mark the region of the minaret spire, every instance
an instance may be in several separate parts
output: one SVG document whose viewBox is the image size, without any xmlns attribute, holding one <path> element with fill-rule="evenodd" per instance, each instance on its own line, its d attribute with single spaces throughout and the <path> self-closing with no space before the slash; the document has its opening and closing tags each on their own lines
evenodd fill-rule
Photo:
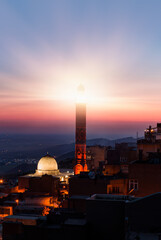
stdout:
<svg viewBox="0 0 161 240">
<path fill-rule="evenodd" d="M 76 106 L 76 121 L 75 140 L 75 156 L 76 164 L 74 168 L 74 173 L 77 174 L 75 175 L 80 174 L 80 172 L 84 172 L 88 170 L 86 160 L 86 106 L 84 93 L 84 89 L 83 85 L 79 85 L 78 89 L 78 94 Z"/>
</svg>

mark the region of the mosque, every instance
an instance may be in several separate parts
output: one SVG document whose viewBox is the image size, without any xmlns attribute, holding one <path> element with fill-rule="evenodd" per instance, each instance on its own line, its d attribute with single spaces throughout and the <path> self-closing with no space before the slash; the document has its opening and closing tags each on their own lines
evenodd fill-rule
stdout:
<svg viewBox="0 0 161 240">
<path fill-rule="evenodd" d="M 48 154 L 47 154 L 39 160 L 35 174 L 31 175 L 35 177 L 38 176 L 38 177 L 46 174 L 47 175 L 51 175 L 59 178 L 61 182 L 62 181 L 66 181 L 67 183 L 69 176 L 74 174 L 72 169 L 66 170 L 63 169 L 61 170 L 58 169 L 58 165 L 55 159 L 55 158 Z"/>
<path fill-rule="evenodd" d="M 40 159 L 37 165 L 37 169 L 36 169 L 35 173 L 22 176 L 19 177 L 18 181 L 18 185 L 19 189 L 23 189 L 28 190 L 31 192 L 43 193 L 47 193 L 51 194 L 58 195 L 58 190 L 62 188 L 67 189 L 68 181 L 69 177 L 73 175 L 74 174 L 72 169 L 67 170 L 65 169 L 60 170 L 58 169 L 58 165 L 55 159 L 55 158 L 48 154 L 47 154 Z"/>
</svg>

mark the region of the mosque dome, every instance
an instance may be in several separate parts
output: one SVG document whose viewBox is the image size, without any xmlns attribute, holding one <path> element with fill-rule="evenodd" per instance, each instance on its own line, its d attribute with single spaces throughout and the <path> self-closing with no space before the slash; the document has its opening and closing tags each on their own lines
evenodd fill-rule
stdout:
<svg viewBox="0 0 161 240">
<path fill-rule="evenodd" d="M 58 166 L 56 160 L 53 158 L 55 157 L 53 157 L 48 154 L 46 155 L 39 160 L 37 167 L 37 171 L 40 172 L 45 173 L 49 173 L 58 171 Z"/>
</svg>

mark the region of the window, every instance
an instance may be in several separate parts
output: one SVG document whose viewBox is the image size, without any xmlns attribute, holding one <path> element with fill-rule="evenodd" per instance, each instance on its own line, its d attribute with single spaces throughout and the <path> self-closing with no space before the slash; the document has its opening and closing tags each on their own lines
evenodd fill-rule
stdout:
<svg viewBox="0 0 161 240">
<path fill-rule="evenodd" d="M 120 162 L 123 162 L 121 163 L 126 162 L 127 162 L 127 157 L 120 157 Z"/>
<path fill-rule="evenodd" d="M 119 193 L 120 192 L 119 187 L 116 186 L 112 188 L 112 193 Z"/>
<path fill-rule="evenodd" d="M 133 190 L 132 189 L 137 191 L 138 189 L 138 180 L 134 179 L 130 179 L 129 182 L 129 190 Z"/>
<path fill-rule="evenodd" d="M 112 194 L 116 194 L 120 193 L 120 188 L 117 186 L 108 185 L 107 188 L 107 193 Z"/>
</svg>

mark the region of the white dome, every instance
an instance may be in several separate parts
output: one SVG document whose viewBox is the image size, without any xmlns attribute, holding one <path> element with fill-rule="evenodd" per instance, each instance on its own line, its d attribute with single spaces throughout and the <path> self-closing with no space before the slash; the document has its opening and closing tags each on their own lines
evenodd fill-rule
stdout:
<svg viewBox="0 0 161 240">
<path fill-rule="evenodd" d="M 37 168 L 38 171 L 53 171 L 58 170 L 58 166 L 56 160 L 53 158 L 55 157 L 53 157 L 48 154 L 47 155 L 41 158 L 38 163 Z"/>
</svg>

